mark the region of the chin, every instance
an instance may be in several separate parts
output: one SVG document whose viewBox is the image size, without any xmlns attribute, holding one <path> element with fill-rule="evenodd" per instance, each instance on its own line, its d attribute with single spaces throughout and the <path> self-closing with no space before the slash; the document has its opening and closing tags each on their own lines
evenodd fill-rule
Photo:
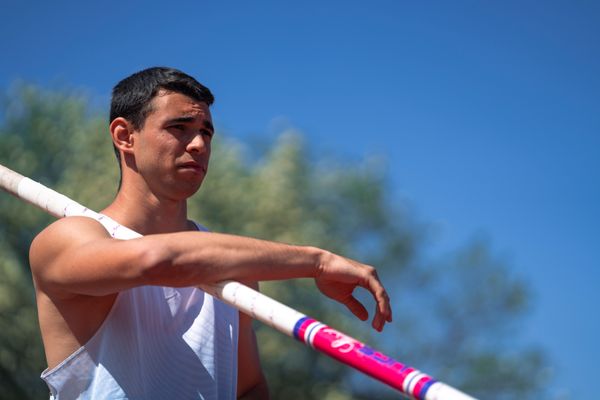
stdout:
<svg viewBox="0 0 600 400">
<path fill-rule="evenodd" d="M 204 179 L 204 175 L 194 174 L 194 176 L 178 176 L 174 177 L 168 181 L 163 181 L 160 187 L 157 188 L 164 196 L 176 201 L 183 201 L 194 195 L 200 188 Z"/>
<path fill-rule="evenodd" d="M 183 200 L 184 200 L 192 196 L 197 193 L 201 186 L 202 181 L 198 182 L 195 182 L 180 186 L 174 191 L 178 193 L 177 194 L 178 199 Z"/>
</svg>

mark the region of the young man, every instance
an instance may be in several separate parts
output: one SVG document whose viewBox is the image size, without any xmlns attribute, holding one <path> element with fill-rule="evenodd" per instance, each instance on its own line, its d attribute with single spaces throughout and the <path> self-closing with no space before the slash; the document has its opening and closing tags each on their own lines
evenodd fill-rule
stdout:
<svg viewBox="0 0 600 400">
<path fill-rule="evenodd" d="M 372 326 L 379 331 L 392 319 L 388 297 L 373 268 L 317 248 L 294 246 L 237 236 L 207 232 L 187 218 L 186 202 L 199 188 L 207 172 L 214 131 L 209 108 L 214 99 L 210 91 L 188 75 L 170 68 L 151 68 L 132 75 L 115 86 L 111 105 L 110 132 L 122 173 L 121 185 L 115 200 L 104 210 L 101 222 L 83 217 L 71 217 L 58 220 L 39 234 L 31 244 L 30 259 L 36 290 L 40 324 L 48 365 L 41 377 L 47 382 L 53 399 L 204 399 L 269 398 L 266 383 L 260 365 L 256 342 L 249 318 L 198 289 L 197 285 L 230 279 L 250 283 L 259 281 L 312 277 L 323 294 L 344 304 L 361 320 L 367 319 L 367 311 L 351 294 L 358 285 L 371 291 L 377 304 Z M 119 228 L 121 224 L 145 236 L 132 240 L 119 240 Z"/>
</svg>

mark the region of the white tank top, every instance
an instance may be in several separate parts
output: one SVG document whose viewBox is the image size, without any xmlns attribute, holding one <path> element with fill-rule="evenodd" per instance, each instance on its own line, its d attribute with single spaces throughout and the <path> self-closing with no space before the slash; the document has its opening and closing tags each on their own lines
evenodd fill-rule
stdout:
<svg viewBox="0 0 600 400">
<path fill-rule="evenodd" d="M 152 286 L 143 286 L 120 292 L 103 324 L 89 341 L 56 367 L 43 372 L 41 376 L 50 388 L 50 400 L 82 399 L 86 400 L 125 399 L 235 399 L 237 388 L 237 365 L 238 311 L 197 288 L 175 288 Z M 119 238 L 117 223 L 105 217 L 101 222 L 115 238 Z"/>
</svg>

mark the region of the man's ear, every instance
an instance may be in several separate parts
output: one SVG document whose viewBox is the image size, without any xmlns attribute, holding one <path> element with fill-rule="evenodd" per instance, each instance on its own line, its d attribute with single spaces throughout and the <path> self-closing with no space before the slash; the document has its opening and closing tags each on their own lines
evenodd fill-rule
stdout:
<svg viewBox="0 0 600 400">
<path fill-rule="evenodd" d="M 121 117 L 117 117 L 111 122 L 109 127 L 113 143 L 118 150 L 127 153 L 132 153 L 134 141 L 134 137 L 133 135 L 134 131 L 133 127 L 130 122 L 125 119 Z"/>
</svg>

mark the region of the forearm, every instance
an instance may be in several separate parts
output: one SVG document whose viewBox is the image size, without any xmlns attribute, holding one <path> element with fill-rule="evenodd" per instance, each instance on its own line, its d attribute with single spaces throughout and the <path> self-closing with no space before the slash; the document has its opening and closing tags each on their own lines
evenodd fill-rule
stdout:
<svg viewBox="0 0 600 400">
<path fill-rule="evenodd" d="M 285 279 L 316 276 L 321 259 L 328 252 L 312 247 L 294 246 L 237 236 L 204 232 L 182 232 L 167 234 L 150 235 L 130 240 L 113 240 L 101 225 L 87 218 L 72 217 L 57 221 L 38 235 L 32 244 L 30 252 L 30 264 L 37 283 L 44 290 L 66 295 L 77 294 L 101 296 L 143 285 L 156 285 L 180 287 L 193 286 L 225 280 L 246 280 L 251 281 Z"/>
<path fill-rule="evenodd" d="M 214 233 L 198 232 L 182 232 L 164 235 L 153 235 L 143 238 L 150 254 L 146 259 L 150 260 L 144 272 L 146 284 L 156 284 L 172 286 L 188 286 L 227 280 L 276 280 L 316 276 L 320 260 L 325 251 L 313 247 L 295 246 L 238 236 Z"/>
<path fill-rule="evenodd" d="M 320 291 L 327 296 L 344 304 L 360 319 L 366 319 L 368 314 L 364 306 L 351 294 L 358 285 L 370 291 L 377 302 L 376 314 L 373 321 L 373 328 L 382 330 L 385 321 L 391 321 L 391 311 L 387 294 L 381 284 L 374 268 L 314 247 L 294 246 L 238 236 L 203 232 L 183 232 L 145 236 L 141 238 L 123 241 L 110 238 L 104 227 L 91 219 L 82 217 L 72 217 L 56 221 L 36 237 L 30 249 L 30 265 L 38 289 L 56 296 L 68 296 L 75 294 L 101 296 L 144 285 L 156 285 L 177 287 L 194 286 L 226 280 L 244 280 L 249 281 L 280 280 L 313 276 Z"/>
</svg>

